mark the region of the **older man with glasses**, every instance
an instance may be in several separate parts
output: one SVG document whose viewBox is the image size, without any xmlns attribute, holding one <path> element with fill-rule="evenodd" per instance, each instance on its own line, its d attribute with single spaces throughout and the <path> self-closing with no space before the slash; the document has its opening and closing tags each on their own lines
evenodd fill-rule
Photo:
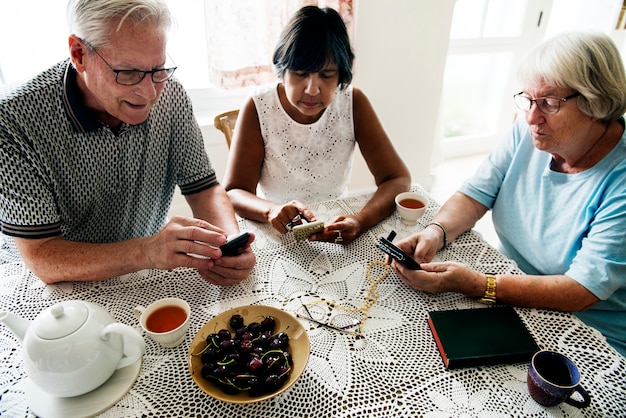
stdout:
<svg viewBox="0 0 626 418">
<path fill-rule="evenodd" d="M 69 58 L 20 85 L 0 93 L 0 219 L 4 241 L 2 253 L 21 259 L 34 274 L 45 282 L 100 280 L 148 268 L 171 269 L 182 266 L 196 268 L 204 279 L 219 285 L 235 284 L 248 277 L 256 261 L 249 242 L 238 256 L 222 256 L 219 246 L 239 230 L 229 198 L 217 180 L 215 172 L 205 151 L 201 133 L 193 114 L 190 100 L 179 82 L 172 78 L 175 70 L 166 53 L 167 32 L 171 24 L 171 15 L 162 0 L 70 0 L 67 11 L 70 28 Z M 194 218 L 176 217 L 167 223 L 166 217 L 177 184 L 192 209 Z"/>
<path fill-rule="evenodd" d="M 394 269 L 404 281 L 417 290 L 435 293 L 453 291 L 477 298 L 484 303 L 500 303 L 573 312 L 585 323 L 598 329 L 621 354 L 626 356 L 626 193 L 626 139 L 624 117 L 626 110 L 626 76 L 619 51 L 608 35 L 576 32 L 559 35 L 540 46 L 522 63 L 519 72 L 523 90 L 514 96 L 515 105 L 526 115 L 517 121 L 505 139 L 495 147 L 476 173 L 445 203 L 435 217 L 433 225 L 397 244 L 421 263 L 422 270 L 413 271 L 393 261 Z M 488 210 L 492 210 L 492 219 L 501 244 L 500 250 L 515 261 L 524 273 L 516 275 L 474 271 L 459 263 L 431 263 L 435 253 L 456 237 L 471 228 Z M 489 332 L 489 324 L 485 324 L 485 332 Z"/>
</svg>

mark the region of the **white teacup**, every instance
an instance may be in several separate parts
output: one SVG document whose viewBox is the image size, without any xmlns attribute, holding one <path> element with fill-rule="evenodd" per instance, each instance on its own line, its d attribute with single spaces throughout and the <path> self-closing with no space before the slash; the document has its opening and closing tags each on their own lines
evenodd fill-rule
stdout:
<svg viewBox="0 0 626 418">
<path fill-rule="evenodd" d="M 396 195 L 395 201 L 397 210 L 401 217 L 403 223 L 410 225 L 415 225 L 420 218 L 424 215 L 428 205 L 428 198 L 417 192 L 404 192 Z"/>
<path fill-rule="evenodd" d="M 135 315 L 139 320 L 142 328 L 152 339 L 161 345 L 166 348 L 172 348 L 178 346 L 184 341 L 187 330 L 189 327 L 191 310 L 189 304 L 184 300 L 177 298 L 166 298 L 155 301 L 146 307 L 140 306 L 135 307 L 133 311 Z"/>
</svg>

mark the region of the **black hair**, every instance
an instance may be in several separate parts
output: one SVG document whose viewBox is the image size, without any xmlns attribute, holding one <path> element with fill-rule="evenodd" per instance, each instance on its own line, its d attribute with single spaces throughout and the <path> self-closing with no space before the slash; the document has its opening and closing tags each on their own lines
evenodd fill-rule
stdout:
<svg viewBox="0 0 626 418">
<path fill-rule="evenodd" d="M 318 72 L 324 68 L 329 62 L 333 62 L 337 67 L 339 78 L 339 88 L 344 89 L 349 85 L 352 79 L 352 68 L 354 56 L 345 24 L 335 9 L 327 8 L 319 8 L 315 6 L 305 6 L 296 12 L 282 33 L 273 55 L 273 61 L 277 75 L 282 79 L 286 70 L 295 71 Z"/>
</svg>

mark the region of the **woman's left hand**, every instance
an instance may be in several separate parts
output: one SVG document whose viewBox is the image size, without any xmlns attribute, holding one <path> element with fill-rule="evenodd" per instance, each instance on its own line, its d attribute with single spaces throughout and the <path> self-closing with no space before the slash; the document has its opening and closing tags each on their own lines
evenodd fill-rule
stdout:
<svg viewBox="0 0 626 418">
<path fill-rule="evenodd" d="M 415 290 L 422 291 L 427 293 L 436 294 L 446 292 L 455 292 L 462 293 L 468 296 L 473 297 L 482 295 L 484 291 L 485 276 L 481 273 L 473 270 L 461 263 L 455 262 L 434 262 L 421 264 L 422 270 L 412 270 L 395 261 L 391 261 L 391 266 L 400 279 Z"/>
<path fill-rule="evenodd" d="M 311 235 L 308 240 L 315 241 L 319 241 L 332 242 L 338 244 L 349 244 L 362 234 L 362 230 L 361 223 L 356 215 L 341 215 L 334 220 L 331 224 L 326 225 L 323 232 Z"/>
</svg>

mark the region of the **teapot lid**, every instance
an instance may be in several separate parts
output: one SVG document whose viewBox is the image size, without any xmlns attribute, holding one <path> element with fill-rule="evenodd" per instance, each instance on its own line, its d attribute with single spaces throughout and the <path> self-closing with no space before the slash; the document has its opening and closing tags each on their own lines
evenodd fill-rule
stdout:
<svg viewBox="0 0 626 418">
<path fill-rule="evenodd" d="M 41 339 L 52 340 L 62 338 L 73 333 L 81 327 L 86 321 L 89 315 L 89 308 L 85 303 L 78 301 L 67 301 L 58 303 L 43 311 L 35 320 L 32 325 L 34 333 Z"/>
</svg>

